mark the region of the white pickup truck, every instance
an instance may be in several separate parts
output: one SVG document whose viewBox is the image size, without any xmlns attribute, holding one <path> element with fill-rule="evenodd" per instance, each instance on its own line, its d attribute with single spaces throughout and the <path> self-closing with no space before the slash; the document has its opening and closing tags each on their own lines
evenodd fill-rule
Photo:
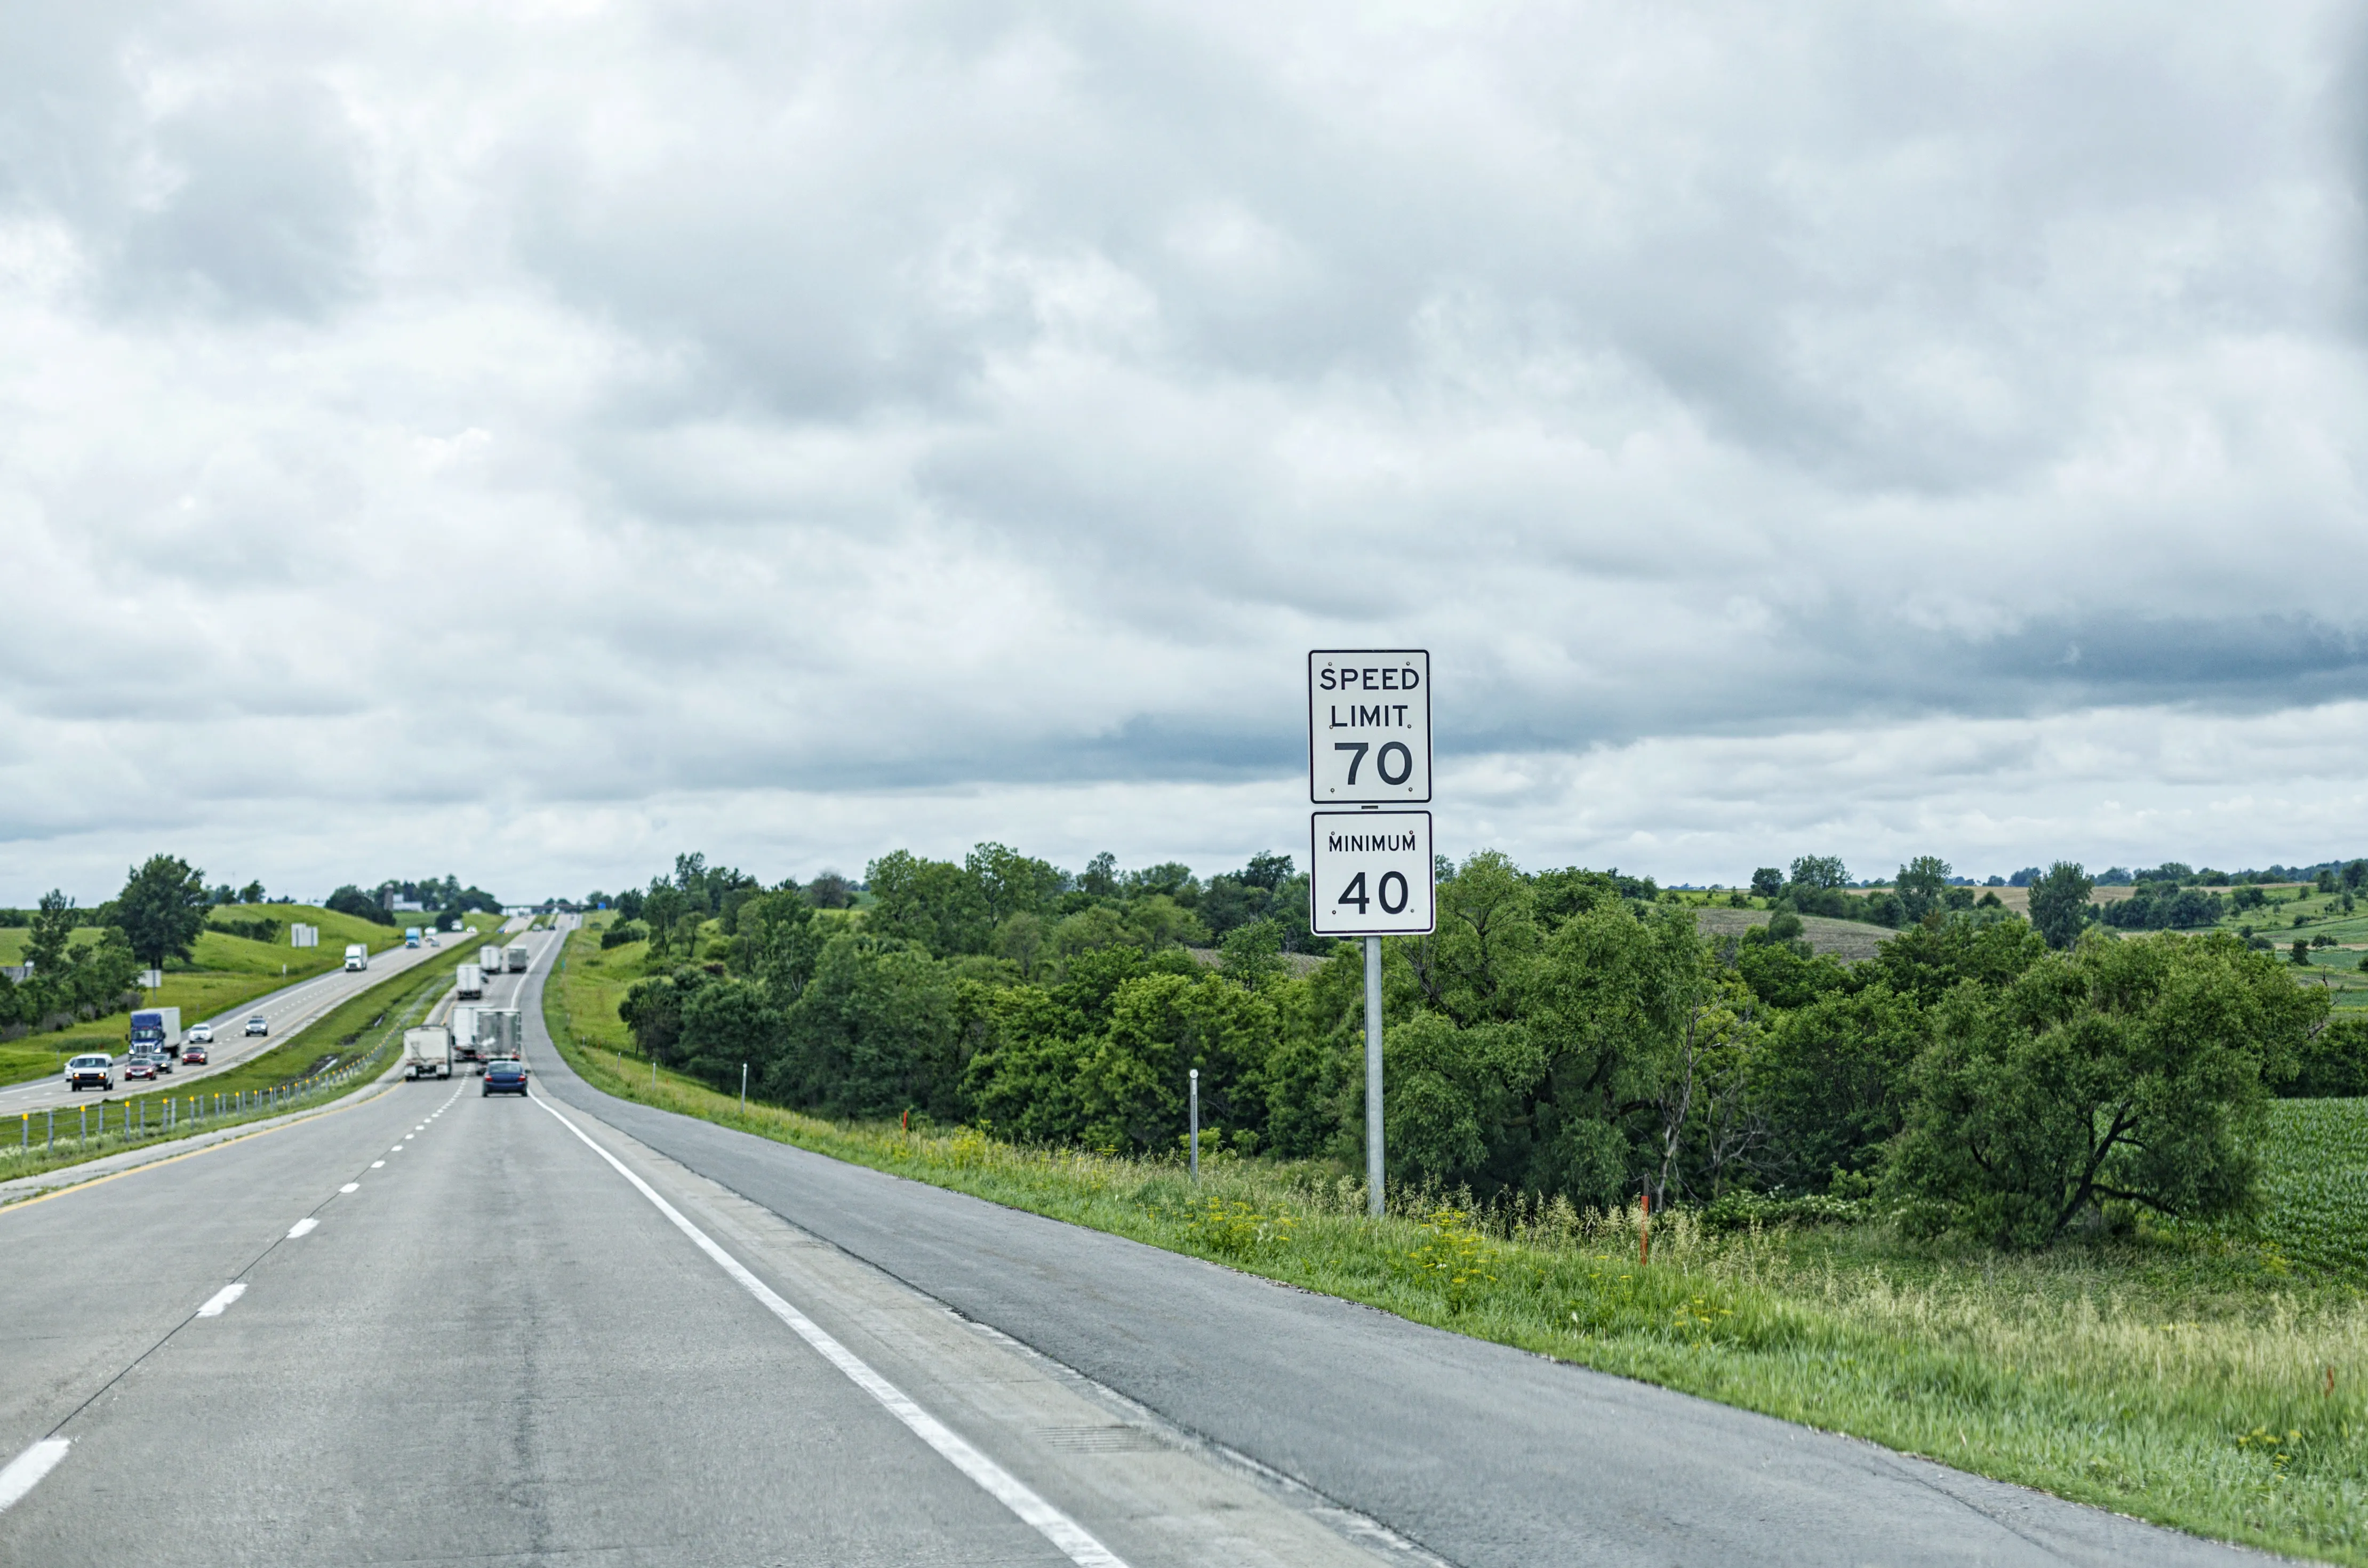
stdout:
<svg viewBox="0 0 2368 1568">
<path fill-rule="evenodd" d="M 405 1028 L 404 1040 L 405 1078 L 415 1080 L 429 1077 L 450 1079 L 452 1067 L 452 1036 L 449 1029 L 439 1024 Z"/>
</svg>

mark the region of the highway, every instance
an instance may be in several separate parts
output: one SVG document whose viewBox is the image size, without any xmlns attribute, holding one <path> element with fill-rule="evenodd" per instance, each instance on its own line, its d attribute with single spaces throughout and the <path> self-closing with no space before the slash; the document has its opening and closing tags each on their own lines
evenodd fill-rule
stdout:
<svg viewBox="0 0 2368 1568">
<path fill-rule="evenodd" d="M 190 1091 L 188 1086 L 245 1062 L 284 1042 L 291 1034 L 363 990 L 409 968 L 450 953 L 454 942 L 484 943 L 496 939 L 489 935 L 472 937 L 463 933 L 444 935 L 442 948 L 394 948 L 371 955 L 368 971 L 350 972 L 338 969 L 298 982 L 209 1019 L 184 1018 L 184 1028 L 211 1021 L 216 1035 L 205 1067 L 178 1066 L 153 1085 L 144 1081 L 128 1084 L 120 1071 L 126 1046 L 120 1040 L 114 1050 L 119 1066 L 114 1097 L 150 1092 Z M 0 1116 L 96 1101 L 97 1094 L 67 1090 L 60 1074 L 56 1074 L 0 1091 Z M 259 1013 L 267 1018 L 270 1033 L 259 1038 L 243 1034 L 245 1020 Z"/>
<path fill-rule="evenodd" d="M 610 1099 L 566 1071 L 543 1036 L 537 999 L 552 938 L 522 984 L 534 1095 L 484 1099 L 475 1079 L 401 1085 L 271 1131 L 0 1211 L 0 1562 L 36 1563 L 396 1562 L 1217 1564 L 2232 1564 L 2267 1561 L 1839 1438 L 1407 1324 L 1384 1314 Z"/>
</svg>

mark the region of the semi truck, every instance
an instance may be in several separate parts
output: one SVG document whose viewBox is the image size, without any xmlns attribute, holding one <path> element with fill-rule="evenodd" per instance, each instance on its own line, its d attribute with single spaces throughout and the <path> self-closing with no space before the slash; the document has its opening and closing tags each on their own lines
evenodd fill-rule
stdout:
<svg viewBox="0 0 2368 1568">
<path fill-rule="evenodd" d="M 476 1013 L 475 1032 L 476 1051 L 480 1060 L 522 1056 L 522 1014 L 517 1008 L 479 1008 Z"/>
<path fill-rule="evenodd" d="M 350 943 L 346 946 L 343 965 L 345 971 L 349 972 L 368 971 L 369 966 L 369 949 L 365 943 Z"/>
<path fill-rule="evenodd" d="M 452 1034 L 443 1026 L 429 1025 L 406 1028 L 404 1037 L 405 1078 L 415 1081 L 429 1077 L 450 1079 L 452 1064 Z"/>
<path fill-rule="evenodd" d="M 133 1051 L 145 1051 L 177 1060 L 183 1039 L 178 1006 L 138 1010 L 131 1013 L 129 1028 L 129 1046 Z"/>
<path fill-rule="evenodd" d="M 499 974 L 505 971 L 505 956 L 502 947 L 487 945 L 480 947 L 479 962 L 483 972 L 486 974 Z"/>
<path fill-rule="evenodd" d="M 507 971 L 514 973 L 523 973 L 528 970 L 529 961 L 529 949 L 522 946 L 511 946 L 507 950 Z"/>
<path fill-rule="evenodd" d="M 477 999 L 483 996 L 484 988 L 484 972 L 479 964 L 464 962 L 457 967 L 457 996 L 466 999 Z"/>
<path fill-rule="evenodd" d="M 477 1007 L 455 1006 L 450 1013 L 450 1025 L 453 1037 L 453 1049 L 456 1061 L 472 1061 L 479 1059 L 478 1040 L 478 1017 L 483 1009 Z"/>
<path fill-rule="evenodd" d="M 405 927 L 404 936 L 404 944 L 407 949 L 418 949 L 422 942 L 422 931 L 420 927 Z"/>
</svg>

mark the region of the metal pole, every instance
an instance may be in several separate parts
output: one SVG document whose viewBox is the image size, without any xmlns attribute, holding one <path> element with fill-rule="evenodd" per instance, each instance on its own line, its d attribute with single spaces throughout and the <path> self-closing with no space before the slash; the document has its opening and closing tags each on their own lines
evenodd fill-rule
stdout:
<svg viewBox="0 0 2368 1568">
<path fill-rule="evenodd" d="M 1189 1090 L 1190 1167 L 1191 1179 L 1197 1182 L 1199 1166 L 1198 1144 L 1200 1122 L 1198 1091 L 1198 1069 L 1190 1069 L 1189 1075 Z"/>
<path fill-rule="evenodd" d="M 1378 1218 L 1384 1212 L 1384 1165 L 1382 972 L 1382 943 L 1379 936 L 1366 937 L 1366 1157 L 1369 1214 Z"/>
</svg>

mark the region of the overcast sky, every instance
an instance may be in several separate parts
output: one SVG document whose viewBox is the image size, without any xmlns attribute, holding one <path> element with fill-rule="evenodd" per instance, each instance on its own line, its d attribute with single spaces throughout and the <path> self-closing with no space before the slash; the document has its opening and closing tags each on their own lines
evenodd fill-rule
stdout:
<svg viewBox="0 0 2368 1568">
<path fill-rule="evenodd" d="M 688 848 L 772 878 L 997 838 L 1074 868 L 1098 850 L 1220 870 L 1267 846 L 1305 853 L 1304 655 L 1310 647 L 1428 646 L 1437 673 L 1440 847 L 1726 882 L 1811 852 L 1874 874 L 1930 852 L 1977 876 L 2036 862 L 2264 864 L 2368 850 L 2368 530 L 2365 527 L 2368 58 L 2356 5 L 1265 5 L 305 4 L 46 2 L 0 8 L 0 903 L 57 886 L 94 903 L 156 849 L 289 893 L 450 870 L 515 899 L 639 881 Z"/>
</svg>

